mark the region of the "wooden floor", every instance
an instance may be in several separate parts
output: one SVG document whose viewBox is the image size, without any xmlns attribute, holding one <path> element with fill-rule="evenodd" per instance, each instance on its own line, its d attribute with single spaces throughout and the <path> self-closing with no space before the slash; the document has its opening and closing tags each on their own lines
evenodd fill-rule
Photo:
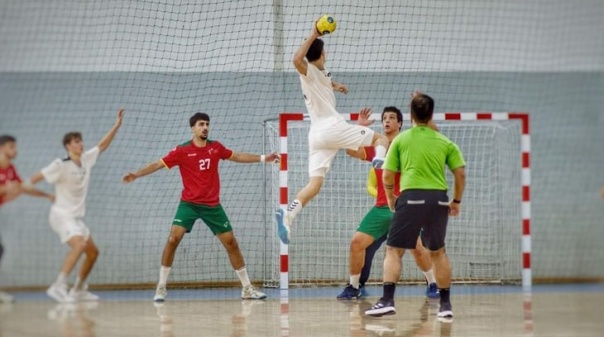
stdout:
<svg viewBox="0 0 604 337">
<path fill-rule="evenodd" d="M 362 313 L 377 300 L 382 291 L 377 287 L 370 290 L 371 296 L 364 300 L 345 302 L 334 299 L 339 289 L 333 288 L 285 292 L 269 291 L 269 299 L 262 301 L 242 301 L 237 299 L 237 292 L 214 294 L 210 291 L 178 293 L 173 291 L 165 304 L 157 305 L 150 300 L 151 293 L 103 292 L 101 302 L 69 304 L 57 304 L 45 298 L 43 294 L 17 294 L 18 302 L 11 304 L 0 304 L 0 337 L 54 336 L 71 337 L 134 336 L 186 337 L 191 336 L 352 336 L 356 337 L 373 336 L 481 336 L 604 336 L 604 316 L 601 305 L 604 301 L 604 287 L 597 287 L 593 290 L 577 286 L 558 291 L 553 287 L 528 294 L 505 287 L 488 287 L 486 291 L 463 291 L 452 295 L 455 317 L 452 322 L 437 321 L 438 301 L 429 301 L 421 296 L 421 289 L 404 291 L 396 297 L 396 315 L 377 318 L 367 317 Z"/>
</svg>

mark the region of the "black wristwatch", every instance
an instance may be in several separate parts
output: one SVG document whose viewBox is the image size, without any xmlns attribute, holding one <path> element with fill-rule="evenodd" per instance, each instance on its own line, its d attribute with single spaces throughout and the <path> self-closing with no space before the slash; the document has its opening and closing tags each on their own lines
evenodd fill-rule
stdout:
<svg viewBox="0 0 604 337">
<path fill-rule="evenodd" d="M 461 202 L 460 200 L 454 199 L 453 198 L 452 202 L 458 204 L 462 203 Z"/>
</svg>

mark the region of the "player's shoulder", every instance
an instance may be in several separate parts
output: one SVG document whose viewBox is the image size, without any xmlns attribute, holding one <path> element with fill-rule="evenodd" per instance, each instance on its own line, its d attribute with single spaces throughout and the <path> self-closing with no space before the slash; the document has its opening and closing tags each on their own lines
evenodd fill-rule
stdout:
<svg viewBox="0 0 604 337">
<path fill-rule="evenodd" d="M 213 147 L 222 147 L 224 146 L 221 142 L 216 140 L 212 140 L 208 139 L 207 141 L 208 145 L 212 146 Z"/>
<path fill-rule="evenodd" d="M 181 148 L 187 147 L 191 146 L 191 140 L 189 140 L 184 142 L 183 142 L 179 144 L 175 147 L 176 149 Z"/>
</svg>

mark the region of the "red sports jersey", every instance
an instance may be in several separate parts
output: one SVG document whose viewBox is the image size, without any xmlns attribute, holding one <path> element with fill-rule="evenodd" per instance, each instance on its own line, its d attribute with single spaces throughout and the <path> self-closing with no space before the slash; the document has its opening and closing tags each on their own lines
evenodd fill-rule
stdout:
<svg viewBox="0 0 604 337">
<path fill-rule="evenodd" d="M 211 206 L 217 206 L 220 202 L 220 182 L 218 166 L 220 159 L 228 159 L 233 155 L 233 151 L 226 148 L 219 142 L 208 140 L 206 147 L 197 147 L 191 140 L 178 146 L 162 159 L 165 166 L 170 169 L 175 166 L 179 166 L 182 181 L 184 188 L 182 192 L 181 200 L 187 202 Z"/>
<path fill-rule="evenodd" d="M 388 206 L 387 198 L 384 189 L 382 179 L 383 169 L 375 169 L 377 184 L 377 190 L 376 207 Z M 371 162 L 375 156 L 375 151 L 374 147 L 364 147 L 365 155 L 366 155 L 365 160 Z M 400 172 L 395 172 L 395 179 L 394 194 L 397 198 L 400 193 Z"/>
<path fill-rule="evenodd" d="M 7 168 L 0 168 L 0 185 L 4 185 L 6 184 L 10 181 L 15 181 L 21 183 L 21 179 L 18 174 L 15 168 L 11 163 Z M 0 205 L 2 205 L 4 201 L 2 197 L 0 195 Z"/>
</svg>

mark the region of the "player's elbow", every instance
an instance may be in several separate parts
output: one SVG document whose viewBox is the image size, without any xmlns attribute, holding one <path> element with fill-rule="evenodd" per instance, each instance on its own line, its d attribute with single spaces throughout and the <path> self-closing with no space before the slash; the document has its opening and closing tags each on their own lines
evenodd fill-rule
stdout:
<svg viewBox="0 0 604 337">
<path fill-rule="evenodd" d="M 452 171 L 455 180 L 461 182 L 465 182 L 466 175 L 464 166 L 456 169 Z"/>
</svg>

